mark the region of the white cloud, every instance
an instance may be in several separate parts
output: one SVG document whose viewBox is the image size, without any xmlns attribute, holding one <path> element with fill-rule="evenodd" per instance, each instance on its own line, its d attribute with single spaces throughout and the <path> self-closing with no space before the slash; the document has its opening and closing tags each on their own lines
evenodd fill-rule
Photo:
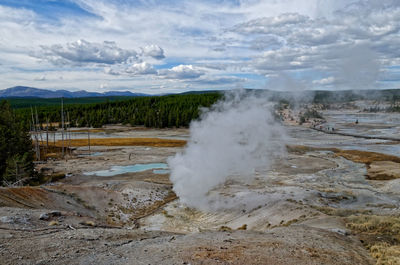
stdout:
<svg viewBox="0 0 400 265">
<path fill-rule="evenodd" d="M 145 62 L 141 62 L 143 63 L 137 63 L 132 65 L 125 69 L 125 72 L 131 74 L 137 75 L 156 74 L 156 72 L 154 68 L 149 64 Z"/>
<path fill-rule="evenodd" d="M 42 59 L 48 60 L 50 62 L 56 64 L 86 64 L 90 63 L 103 64 L 113 64 L 125 62 L 129 60 L 136 61 L 137 59 L 137 52 L 133 50 L 127 50 L 119 48 L 114 41 L 105 41 L 102 43 L 92 43 L 82 39 L 77 41 L 68 43 L 64 45 L 59 44 L 48 46 L 41 46 L 42 50 L 37 53 L 33 53 L 32 56 Z"/>
<path fill-rule="evenodd" d="M 293 48 L 285 47 L 275 51 L 268 51 L 264 52 L 261 56 L 257 57 L 251 62 L 254 67 L 259 71 L 265 74 L 268 74 L 281 71 L 303 69 L 312 67 L 314 62 L 315 52 L 313 49 Z"/>
<path fill-rule="evenodd" d="M 163 69 L 158 71 L 158 75 L 168 79 L 194 79 L 199 77 L 205 74 L 205 72 L 197 67 L 196 67 L 192 65 L 179 65 L 169 69 Z"/>
<path fill-rule="evenodd" d="M 311 81 L 310 85 L 327 85 L 328 81 L 337 88 L 376 88 L 383 66 L 398 65 L 400 56 L 399 49 L 394 48 L 400 44 L 398 36 L 400 29 L 400 4 L 393 1 L 360 1 L 339 10 L 328 18 L 312 17 L 305 15 L 287 13 L 276 16 L 259 18 L 235 25 L 230 31 L 248 37 L 257 36 L 257 43 L 267 43 L 274 38 L 280 42 L 282 46 L 275 48 L 271 48 L 272 45 L 259 45 L 255 47 L 264 53 L 252 56 L 249 66 L 258 72 L 267 75 L 279 75 L 284 72 L 288 75 L 299 76 L 300 71 L 314 71 L 316 76 L 321 74 L 330 76 L 334 79 L 310 80 L 309 75 L 298 82 Z"/>
<path fill-rule="evenodd" d="M 215 76 L 205 75 L 197 79 L 192 81 L 192 82 L 201 84 L 206 85 L 231 85 L 233 84 L 238 85 L 246 81 L 247 81 L 247 79 L 234 76 Z"/>
<path fill-rule="evenodd" d="M 106 74 L 115 75 L 128 75 L 132 76 L 143 75 L 156 74 L 157 72 L 153 67 L 153 66 L 146 62 L 142 62 L 140 63 L 124 64 L 118 65 L 111 67 L 107 67 L 103 70 Z"/>
<path fill-rule="evenodd" d="M 395 80 L 398 74 L 391 74 L 394 70 L 388 66 L 400 66 L 400 2 L 395 0 L 291 0 L 189 1 L 168 2 L 160 1 L 140 1 L 72 0 L 95 16 L 61 15 L 57 21 L 49 20 L 41 14 L 28 9 L 6 7 L 0 4 L 1 37 L 0 42 L 0 71 L 4 72 L 0 81 L 0 88 L 31 82 L 40 86 L 68 87 L 75 88 L 85 84 L 87 89 L 98 89 L 102 82 L 107 83 L 110 89 L 121 87 L 139 87 L 144 90 L 160 88 L 173 90 L 184 87 L 189 89 L 204 88 L 212 89 L 222 87 L 224 80 L 227 88 L 240 84 L 253 87 L 264 87 L 266 81 L 265 76 L 286 76 L 308 88 L 320 86 L 321 77 L 333 77 L 332 88 L 366 87 L 367 82 L 372 88 L 381 81 L 383 71 L 389 77 L 391 87 L 400 84 L 400 80 Z M 63 80 L 54 77 L 50 72 L 59 72 L 68 69 Z M 227 77 L 240 76 L 241 73 L 259 77 L 236 80 Z M 365 56 L 346 51 L 359 49 Z M 165 64 L 180 64 L 170 69 L 165 69 Z M 37 81 L 42 76 L 46 76 L 46 82 Z"/>
<path fill-rule="evenodd" d="M 149 45 L 142 48 L 141 47 L 143 55 L 146 56 L 152 57 L 155 59 L 160 60 L 165 58 L 164 51 L 162 48 L 157 45 Z"/>
<path fill-rule="evenodd" d="M 253 33 L 262 34 L 271 34 L 283 32 L 287 32 L 290 28 L 291 25 L 295 25 L 304 24 L 310 20 L 309 17 L 305 16 L 295 13 L 286 13 L 273 17 L 265 17 L 259 18 L 243 23 L 237 25 L 232 28 L 232 32 L 233 31 L 245 34 L 255 34 Z"/>
</svg>

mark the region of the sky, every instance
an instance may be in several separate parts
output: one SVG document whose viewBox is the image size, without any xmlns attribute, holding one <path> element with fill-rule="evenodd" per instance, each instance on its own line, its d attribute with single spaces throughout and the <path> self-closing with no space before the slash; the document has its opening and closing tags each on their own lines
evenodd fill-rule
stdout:
<svg viewBox="0 0 400 265">
<path fill-rule="evenodd" d="M 216 90 L 242 88 L 282 90 L 300 90 L 381 89 L 400 88 L 400 1 L 396 0 L 212 0 L 195 1 L 171 0 L 0 0 L 0 89 L 21 85 L 55 90 L 59 89 L 96 91 L 125 90 L 152 94 L 184 92 L 190 90 Z"/>
</svg>

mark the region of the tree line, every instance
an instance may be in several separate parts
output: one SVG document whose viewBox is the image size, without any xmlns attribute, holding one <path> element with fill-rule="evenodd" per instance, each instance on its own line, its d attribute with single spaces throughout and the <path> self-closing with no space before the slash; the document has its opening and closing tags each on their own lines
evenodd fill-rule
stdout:
<svg viewBox="0 0 400 265">
<path fill-rule="evenodd" d="M 187 127 L 192 120 L 198 118 L 202 107 L 209 107 L 221 97 L 220 93 L 213 92 L 213 93 L 198 94 L 176 95 L 141 97 L 132 98 L 127 100 L 90 104 L 71 104 L 64 106 L 65 112 L 65 117 L 71 127 L 92 127 L 99 128 L 106 124 L 123 124 L 135 126 L 142 126 L 158 128 L 175 127 Z M 36 108 L 40 124 L 53 123 L 61 122 L 61 104 L 58 106 L 40 106 Z M 31 124 L 31 108 L 21 108 L 15 110 L 18 119 L 24 124 L 25 128 L 30 128 Z"/>
<path fill-rule="evenodd" d="M 64 107 L 64 117 L 71 127 L 81 127 L 85 126 L 100 127 L 106 124 L 128 124 L 134 126 L 142 125 L 148 127 L 164 128 L 169 127 L 185 127 L 194 119 L 198 118 L 202 107 L 209 107 L 221 98 L 222 94 L 217 93 L 175 95 L 131 98 L 127 100 L 113 101 L 91 104 L 69 104 Z M 27 108 L 11 108 L 9 102 L 4 100 L 0 102 L 0 185 L 8 186 L 40 183 L 40 175 L 34 171 L 34 157 L 32 141 L 29 132 L 38 120 L 43 128 L 48 124 L 61 122 L 61 98 L 59 106 L 34 106 Z"/>
</svg>

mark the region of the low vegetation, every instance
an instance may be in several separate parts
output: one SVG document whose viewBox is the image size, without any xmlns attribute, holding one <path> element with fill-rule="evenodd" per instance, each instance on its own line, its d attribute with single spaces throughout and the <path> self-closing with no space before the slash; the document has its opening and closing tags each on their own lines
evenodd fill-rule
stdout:
<svg viewBox="0 0 400 265">
<path fill-rule="evenodd" d="M 395 265 L 400 264 L 400 217 L 388 216 L 366 215 L 356 215 L 345 218 L 346 226 L 358 235 L 364 245 L 370 252 L 373 257 L 377 259 L 377 265 Z"/>
</svg>

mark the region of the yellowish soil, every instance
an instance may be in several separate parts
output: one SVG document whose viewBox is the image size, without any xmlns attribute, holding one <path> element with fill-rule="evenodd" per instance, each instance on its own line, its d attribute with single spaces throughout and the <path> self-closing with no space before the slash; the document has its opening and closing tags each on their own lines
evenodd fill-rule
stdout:
<svg viewBox="0 0 400 265">
<path fill-rule="evenodd" d="M 105 130 L 100 128 L 95 128 L 97 129 L 83 129 L 71 130 L 71 132 L 86 132 L 90 131 L 88 132 L 94 133 L 105 132 Z"/>
<path fill-rule="evenodd" d="M 341 156 L 345 158 L 354 162 L 360 163 L 371 164 L 372 162 L 381 161 L 390 161 L 398 163 L 400 163 L 400 157 L 380 153 L 363 151 L 355 150 L 349 150 L 333 149 L 332 151 L 336 153 L 336 155 Z"/>
<path fill-rule="evenodd" d="M 400 163 L 398 163 L 390 161 L 377 161 L 372 163 L 371 163 L 368 168 L 368 178 L 374 180 L 389 180 L 396 179 L 400 178 Z"/>
</svg>

